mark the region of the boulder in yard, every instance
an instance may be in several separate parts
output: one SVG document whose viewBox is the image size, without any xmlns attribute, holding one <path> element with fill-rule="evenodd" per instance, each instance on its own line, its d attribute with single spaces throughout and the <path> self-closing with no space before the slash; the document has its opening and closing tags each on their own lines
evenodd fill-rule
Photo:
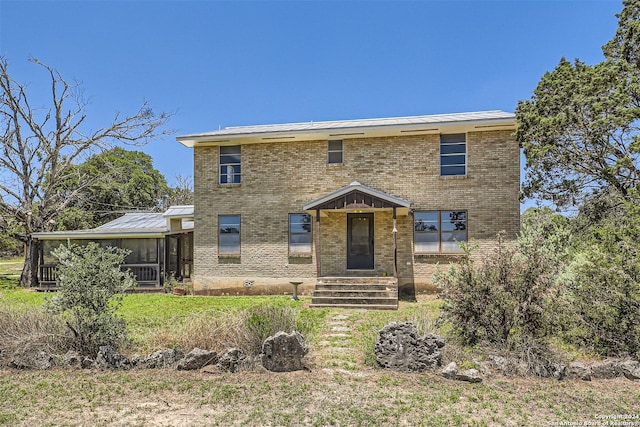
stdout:
<svg viewBox="0 0 640 427">
<path fill-rule="evenodd" d="M 482 382 L 482 378 L 479 371 L 476 369 L 468 369 L 460 371 L 456 363 L 455 362 L 451 362 L 442 370 L 441 375 L 446 378 L 453 380 L 475 383 Z"/>
<path fill-rule="evenodd" d="M 591 371 L 589 367 L 584 364 L 580 362 L 574 362 L 569 362 L 567 369 L 567 377 L 571 379 L 580 379 L 584 381 L 591 381 Z"/>
<path fill-rule="evenodd" d="M 219 360 L 219 356 L 217 352 L 213 350 L 206 350 L 198 348 L 194 348 L 179 361 L 177 365 L 177 370 L 197 370 L 209 365 L 215 365 Z"/>
<path fill-rule="evenodd" d="M 105 346 L 101 346 L 97 356 L 95 362 L 96 367 L 106 369 L 129 369 L 131 366 L 129 359 L 125 356 L 116 351 L 114 347 L 109 345 Z"/>
<path fill-rule="evenodd" d="M 442 357 L 440 350 L 445 344 L 444 338 L 431 334 L 420 337 L 415 326 L 408 322 L 394 322 L 385 326 L 379 333 L 379 339 L 375 346 L 376 359 L 381 367 L 401 371 L 419 372 L 440 366 Z"/>
<path fill-rule="evenodd" d="M 240 367 L 240 363 L 245 360 L 246 356 L 240 349 L 232 348 L 227 350 L 224 354 L 220 356 L 219 360 L 217 365 L 221 370 L 234 373 L 238 371 Z"/>
<path fill-rule="evenodd" d="M 12 367 L 20 369 L 31 369 L 46 370 L 51 368 L 54 363 L 53 357 L 42 349 L 37 351 L 27 352 L 23 352 L 19 355 L 15 355 L 12 359 L 10 363 Z"/>
<path fill-rule="evenodd" d="M 163 368 L 171 368 L 185 357 L 181 349 L 178 348 L 174 349 L 166 349 L 157 351 L 143 358 L 137 360 L 135 364 L 138 367 L 150 369 Z"/>
<path fill-rule="evenodd" d="M 300 332 L 295 331 L 289 334 L 281 331 L 265 340 L 263 344 L 261 356 L 262 364 L 266 370 L 277 372 L 288 372 L 306 369 L 301 359 L 308 353 L 309 348 Z"/>
<path fill-rule="evenodd" d="M 620 363 L 620 368 L 623 374 L 627 379 L 634 380 L 640 380 L 640 362 L 633 360 L 628 360 Z"/>
</svg>

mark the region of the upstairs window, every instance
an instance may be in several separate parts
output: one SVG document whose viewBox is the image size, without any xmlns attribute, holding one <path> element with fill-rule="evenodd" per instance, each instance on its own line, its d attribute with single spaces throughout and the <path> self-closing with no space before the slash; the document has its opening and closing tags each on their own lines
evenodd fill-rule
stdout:
<svg viewBox="0 0 640 427">
<path fill-rule="evenodd" d="M 414 215 L 414 249 L 416 253 L 440 253 L 461 252 L 460 243 L 468 241 L 467 220 L 467 211 L 417 211 Z"/>
<path fill-rule="evenodd" d="M 219 184 L 239 184 L 241 181 L 241 148 L 238 144 L 237 146 L 220 146 L 220 157 L 219 162 L 220 166 L 219 179 Z"/>
<path fill-rule="evenodd" d="M 218 237 L 219 255 L 240 255 L 240 215 L 219 215 L 219 230 Z"/>
<path fill-rule="evenodd" d="M 308 214 L 289 214 L 289 254 L 308 254 L 312 252 L 312 217 Z"/>
<path fill-rule="evenodd" d="M 342 140 L 329 140 L 327 146 L 327 154 L 328 152 L 327 162 L 330 164 L 336 164 L 343 163 L 344 159 L 343 142 Z"/>
<path fill-rule="evenodd" d="M 440 142 L 440 176 L 465 176 L 467 171 L 466 154 L 466 134 L 450 134 L 448 135 L 441 135 Z"/>
</svg>

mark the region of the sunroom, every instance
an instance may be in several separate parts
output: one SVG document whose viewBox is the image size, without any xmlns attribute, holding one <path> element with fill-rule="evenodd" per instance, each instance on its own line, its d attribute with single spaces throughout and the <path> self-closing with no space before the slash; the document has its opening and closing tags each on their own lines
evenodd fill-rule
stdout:
<svg viewBox="0 0 640 427">
<path fill-rule="evenodd" d="M 34 233 L 33 237 L 38 241 L 40 256 L 38 272 L 38 288 L 42 290 L 52 290 L 56 288 L 56 260 L 52 253 L 60 245 L 73 244 L 80 245 L 95 242 L 104 247 L 118 247 L 131 251 L 120 268 L 132 271 L 137 280 L 137 290 L 145 290 L 152 291 L 162 289 L 165 279 L 171 276 L 179 281 L 190 280 L 193 268 L 193 206 L 188 206 L 173 206 L 163 213 L 128 213 L 108 223 L 93 229 L 46 232 Z"/>
</svg>

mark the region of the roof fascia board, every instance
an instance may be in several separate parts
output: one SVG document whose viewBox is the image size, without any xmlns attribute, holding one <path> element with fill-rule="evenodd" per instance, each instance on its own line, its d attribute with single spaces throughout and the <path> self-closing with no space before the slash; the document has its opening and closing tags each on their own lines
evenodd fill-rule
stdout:
<svg viewBox="0 0 640 427">
<path fill-rule="evenodd" d="M 190 148 L 196 146 L 205 146 L 232 145 L 256 143 L 326 140 L 334 138 L 341 139 L 403 135 L 436 134 L 447 132 L 465 132 L 489 130 L 515 130 L 516 126 L 515 119 L 507 118 L 487 118 L 481 119 L 454 121 L 429 122 L 409 124 L 391 124 L 368 126 L 340 127 L 332 128 L 262 132 L 230 133 L 191 135 L 176 137 L 177 141 Z"/>
<path fill-rule="evenodd" d="M 151 232 L 131 231 L 133 232 L 104 233 L 106 232 L 98 233 L 58 232 L 45 232 L 33 233 L 33 237 L 39 240 L 65 240 L 69 239 L 80 240 L 97 240 L 106 239 L 129 238 L 161 238 L 168 233 L 155 231 Z"/>
</svg>

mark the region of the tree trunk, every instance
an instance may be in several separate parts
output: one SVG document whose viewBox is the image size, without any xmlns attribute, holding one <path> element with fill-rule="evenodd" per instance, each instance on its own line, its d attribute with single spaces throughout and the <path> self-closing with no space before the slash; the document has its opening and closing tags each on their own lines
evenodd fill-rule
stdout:
<svg viewBox="0 0 640 427">
<path fill-rule="evenodd" d="M 26 246 L 24 265 L 21 276 L 19 285 L 22 287 L 36 287 L 38 284 L 38 276 L 39 254 L 37 241 L 34 241 L 29 235 L 25 244 Z"/>
</svg>

